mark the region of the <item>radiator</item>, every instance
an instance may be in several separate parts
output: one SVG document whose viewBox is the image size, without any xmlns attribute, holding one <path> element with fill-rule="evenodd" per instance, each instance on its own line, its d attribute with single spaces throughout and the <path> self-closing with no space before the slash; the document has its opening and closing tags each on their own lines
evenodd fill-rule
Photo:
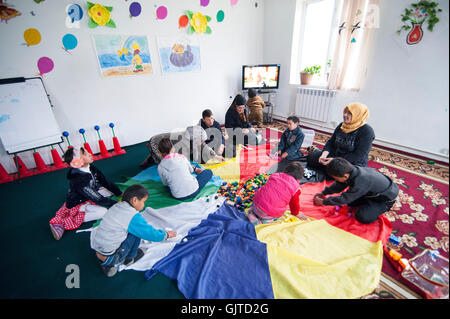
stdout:
<svg viewBox="0 0 450 319">
<path fill-rule="evenodd" d="M 296 104 L 296 115 L 302 118 L 314 120 L 324 122 L 328 122 L 330 117 L 331 112 L 335 105 L 336 90 L 321 89 L 309 88 L 304 88 L 302 87 L 297 89 Z"/>
</svg>

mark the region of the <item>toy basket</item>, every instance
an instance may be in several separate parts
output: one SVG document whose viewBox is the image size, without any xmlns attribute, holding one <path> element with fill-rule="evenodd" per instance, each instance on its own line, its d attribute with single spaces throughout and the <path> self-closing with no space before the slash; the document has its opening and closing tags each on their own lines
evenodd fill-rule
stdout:
<svg viewBox="0 0 450 319">
<path fill-rule="evenodd" d="M 409 260 L 409 266 L 404 269 L 401 275 L 402 277 L 420 289 L 424 294 L 425 298 L 430 299 L 449 299 L 449 260 L 439 255 L 437 251 L 426 249 L 420 254 Z"/>
</svg>

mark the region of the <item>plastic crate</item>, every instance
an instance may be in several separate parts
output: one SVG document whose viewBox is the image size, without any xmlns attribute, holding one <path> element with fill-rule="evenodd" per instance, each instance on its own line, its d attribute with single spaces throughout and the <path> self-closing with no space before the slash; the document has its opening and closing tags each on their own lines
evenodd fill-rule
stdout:
<svg viewBox="0 0 450 319">
<path fill-rule="evenodd" d="M 303 143 L 301 147 L 304 148 L 306 148 L 313 145 L 315 135 L 315 131 L 310 129 L 302 129 L 302 131 L 305 135 Z"/>
</svg>

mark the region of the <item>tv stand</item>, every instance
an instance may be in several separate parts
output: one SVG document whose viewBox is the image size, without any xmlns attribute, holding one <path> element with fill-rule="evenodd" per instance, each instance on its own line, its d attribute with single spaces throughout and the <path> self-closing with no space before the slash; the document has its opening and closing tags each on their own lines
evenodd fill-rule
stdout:
<svg viewBox="0 0 450 319">
<path fill-rule="evenodd" d="M 274 93 L 275 95 L 276 91 L 275 90 L 265 89 L 260 89 L 256 91 L 260 94 L 267 94 Z"/>
</svg>

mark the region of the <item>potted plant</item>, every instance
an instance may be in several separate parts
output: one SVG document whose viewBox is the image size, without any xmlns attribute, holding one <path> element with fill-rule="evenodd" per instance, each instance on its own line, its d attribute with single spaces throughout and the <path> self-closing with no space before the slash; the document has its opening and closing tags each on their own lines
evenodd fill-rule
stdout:
<svg viewBox="0 0 450 319">
<path fill-rule="evenodd" d="M 316 74 L 320 74 L 321 66 L 317 65 L 312 66 L 308 67 L 307 67 L 303 69 L 300 73 L 301 79 L 301 84 L 304 85 L 309 85 L 311 81 L 313 76 Z"/>
</svg>

